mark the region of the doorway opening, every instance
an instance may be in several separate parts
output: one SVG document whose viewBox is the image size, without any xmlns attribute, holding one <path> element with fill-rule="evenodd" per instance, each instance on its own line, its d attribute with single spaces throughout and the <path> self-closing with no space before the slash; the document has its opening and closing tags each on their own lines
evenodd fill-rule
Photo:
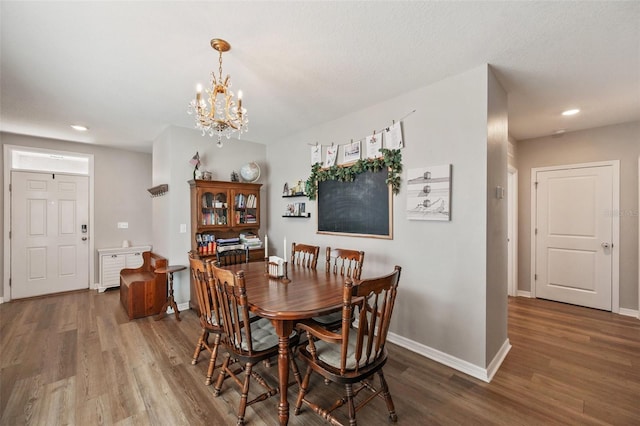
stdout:
<svg viewBox="0 0 640 426">
<path fill-rule="evenodd" d="M 88 259 L 82 261 L 88 263 L 88 287 L 91 288 L 94 280 L 95 271 L 94 258 L 94 233 L 92 224 L 94 223 L 94 155 L 58 150 L 53 150 L 24 146 L 4 145 L 4 248 L 3 271 L 3 301 L 8 301 L 12 299 L 12 246 L 11 237 L 16 236 L 11 234 L 14 225 L 12 215 L 12 172 L 31 172 L 37 174 L 58 174 L 70 176 L 84 176 L 88 178 L 88 187 L 82 191 L 87 192 L 88 202 L 88 216 L 86 234 L 82 236 L 88 240 Z"/>
</svg>

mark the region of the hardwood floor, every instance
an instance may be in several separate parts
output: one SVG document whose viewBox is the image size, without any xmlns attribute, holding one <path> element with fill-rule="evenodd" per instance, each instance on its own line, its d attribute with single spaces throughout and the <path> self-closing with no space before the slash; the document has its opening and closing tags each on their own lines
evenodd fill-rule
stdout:
<svg viewBox="0 0 640 426">
<path fill-rule="evenodd" d="M 194 311 L 184 312 L 180 323 L 171 315 L 156 323 L 151 317 L 128 321 L 115 290 L 101 294 L 87 291 L 2 304 L 0 308 L 0 425 L 34 424 L 209 425 L 234 424 L 239 395 L 236 388 L 226 384 L 220 397 L 213 398 L 213 386 L 204 386 L 207 364 L 205 355 L 195 367 L 190 362 L 200 329 Z M 395 403 L 399 425 L 530 425 L 553 424 L 640 425 L 640 320 L 610 313 L 540 300 L 518 298 L 509 300 L 509 337 L 513 347 L 491 384 L 485 383 L 394 345 L 390 345 L 390 359 L 384 369 Z M 251 425 L 277 425 L 277 397 L 247 408 L 247 423 Z M 387 424 L 385 403 L 381 400 L 373 402 L 357 414 L 361 425 Z M 327 400 L 337 397 L 340 388 L 333 384 L 328 386 L 316 377 L 310 396 Z M 317 415 L 304 408 L 299 416 L 291 415 L 290 425 L 324 425 Z M 259 365 L 260 373 L 275 385 L 278 367 L 274 362 L 270 368 Z M 294 402 L 297 385 L 290 389 L 289 400 Z"/>
</svg>

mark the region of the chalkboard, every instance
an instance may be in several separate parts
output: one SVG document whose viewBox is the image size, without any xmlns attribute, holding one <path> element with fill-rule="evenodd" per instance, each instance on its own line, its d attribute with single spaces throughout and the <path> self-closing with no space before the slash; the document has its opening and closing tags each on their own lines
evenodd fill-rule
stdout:
<svg viewBox="0 0 640 426">
<path fill-rule="evenodd" d="M 357 236 L 384 238 L 392 239 L 392 201 L 391 188 L 385 181 L 388 175 L 387 168 L 376 172 L 369 171 L 356 175 L 354 181 L 344 182 L 333 180 L 318 182 L 318 234 L 346 234 Z"/>
</svg>

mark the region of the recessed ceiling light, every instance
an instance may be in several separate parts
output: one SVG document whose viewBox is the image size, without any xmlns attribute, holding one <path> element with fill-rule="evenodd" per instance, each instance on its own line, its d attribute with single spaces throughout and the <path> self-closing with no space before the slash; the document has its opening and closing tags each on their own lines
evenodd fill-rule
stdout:
<svg viewBox="0 0 640 426">
<path fill-rule="evenodd" d="M 81 125 L 77 125 L 73 124 L 75 125 L 71 125 L 72 128 L 77 131 L 87 131 L 88 129 L 88 127 Z"/>
<path fill-rule="evenodd" d="M 580 111 L 580 109 L 570 109 L 562 112 L 562 115 L 565 116 L 571 116 L 579 113 Z"/>
</svg>

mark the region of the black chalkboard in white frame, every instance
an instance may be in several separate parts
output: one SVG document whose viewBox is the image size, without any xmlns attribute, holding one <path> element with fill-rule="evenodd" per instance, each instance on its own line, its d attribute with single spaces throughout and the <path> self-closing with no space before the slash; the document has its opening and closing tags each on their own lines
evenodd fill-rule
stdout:
<svg viewBox="0 0 640 426">
<path fill-rule="evenodd" d="M 367 171 L 356 175 L 354 181 L 345 181 L 329 180 L 318 182 L 317 209 L 318 213 L 317 228 L 317 234 L 333 234 L 388 239 L 393 239 L 393 203 L 391 186 L 387 184 L 388 170 L 384 169 L 375 172 Z"/>
</svg>

